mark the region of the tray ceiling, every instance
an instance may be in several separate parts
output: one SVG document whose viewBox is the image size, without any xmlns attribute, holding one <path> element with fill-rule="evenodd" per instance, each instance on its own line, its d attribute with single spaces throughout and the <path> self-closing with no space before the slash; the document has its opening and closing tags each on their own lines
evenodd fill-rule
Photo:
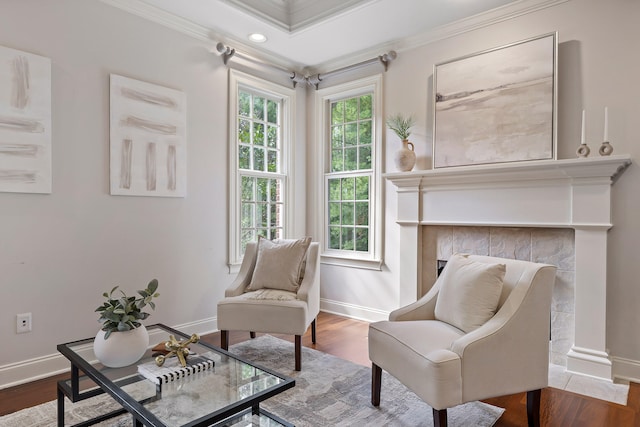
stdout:
<svg viewBox="0 0 640 427">
<path fill-rule="evenodd" d="M 176 29 L 184 28 L 191 35 L 205 35 L 215 43 L 220 41 L 234 48 L 280 65 L 284 65 L 299 69 L 322 71 L 373 57 L 392 49 L 402 50 L 564 2 L 569 0 L 187 0 L 101 0 Z M 258 45 L 251 44 L 246 37 L 255 31 L 267 36 L 267 42 Z"/>
</svg>

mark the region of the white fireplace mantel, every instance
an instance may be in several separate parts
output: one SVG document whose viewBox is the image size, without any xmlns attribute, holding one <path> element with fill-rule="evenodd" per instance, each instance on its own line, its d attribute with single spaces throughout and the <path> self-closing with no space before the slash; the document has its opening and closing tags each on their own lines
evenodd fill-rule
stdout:
<svg viewBox="0 0 640 427">
<path fill-rule="evenodd" d="M 400 305 L 415 301 L 418 296 L 421 267 L 420 233 L 422 225 L 496 226 L 517 227 L 561 227 L 575 229 L 575 341 L 568 355 L 567 370 L 611 380 L 611 363 L 606 347 L 607 231 L 612 227 L 611 208 L 611 186 L 631 162 L 629 155 L 462 167 L 385 174 L 384 177 L 397 187 L 397 222 L 400 226 L 400 243 L 403 253 L 400 262 Z"/>
</svg>

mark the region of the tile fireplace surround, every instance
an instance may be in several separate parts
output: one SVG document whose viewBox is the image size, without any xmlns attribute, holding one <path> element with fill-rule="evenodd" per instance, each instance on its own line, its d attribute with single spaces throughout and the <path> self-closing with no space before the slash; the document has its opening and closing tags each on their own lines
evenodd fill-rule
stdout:
<svg viewBox="0 0 640 427">
<path fill-rule="evenodd" d="M 580 159 L 558 160 L 462 167 L 385 174 L 384 177 L 395 185 L 397 193 L 397 220 L 400 236 L 399 242 L 403 252 L 399 265 L 400 305 L 411 303 L 425 291 L 421 288 L 424 256 L 422 233 L 426 226 L 534 228 L 547 229 L 572 229 L 574 238 L 575 294 L 575 319 L 574 342 L 566 356 L 567 371 L 612 380 L 612 366 L 606 347 L 607 232 L 611 227 L 611 187 L 632 160 L 628 155 Z"/>
</svg>

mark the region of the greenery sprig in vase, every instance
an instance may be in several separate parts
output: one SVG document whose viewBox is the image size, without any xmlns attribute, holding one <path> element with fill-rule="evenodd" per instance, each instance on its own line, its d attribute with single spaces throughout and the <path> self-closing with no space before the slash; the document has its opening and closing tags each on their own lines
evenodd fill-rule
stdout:
<svg viewBox="0 0 640 427">
<path fill-rule="evenodd" d="M 158 287 L 158 283 L 157 279 L 152 279 L 144 290 L 138 290 L 139 297 L 132 296 L 128 296 L 120 289 L 121 296 L 118 297 L 113 295 L 118 288 L 116 285 L 109 293 L 105 292 L 102 296 L 107 299 L 102 305 L 96 308 L 95 312 L 99 312 L 100 316 L 98 320 L 102 325 L 101 330 L 105 332 L 104 339 L 108 339 L 112 332 L 120 332 L 132 330 L 142 326 L 141 321 L 149 317 L 150 314 L 141 310 L 148 305 L 155 310 L 155 305 L 152 299 L 160 296 L 156 291 Z"/>
<path fill-rule="evenodd" d="M 398 170 L 403 171 L 409 171 L 413 169 L 416 161 L 416 157 L 413 143 L 409 142 L 408 139 L 411 133 L 411 129 L 415 122 L 412 116 L 406 117 L 400 114 L 396 114 L 389 117 L 386 122 L 387 126 L 402 140 L 402 147 L 394 154 L 394 161 Z"/>
<path fill-rule="evenodd" d="M 387 126 L 403 141 L 407 140 L 411 133 L 411 129 L 415 123 L 413 116 L 405 117 L 401 114 L 397 114 L 389 117 L 386 122 Z"/>
</svg>

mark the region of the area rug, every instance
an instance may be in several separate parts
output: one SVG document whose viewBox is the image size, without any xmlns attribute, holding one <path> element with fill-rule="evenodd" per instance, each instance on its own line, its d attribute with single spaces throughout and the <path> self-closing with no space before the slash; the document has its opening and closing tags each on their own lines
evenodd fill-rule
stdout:
<svg viewBox="0 0 640 427">
<path fill-rule="evenodd" d="M 294 364 L 294 349 L 292 343 L 267 335 L 231 346 L 231 352 L 245 358 L 294 378 L 296 386 L 262 403 L 261 407 L 294 424 L 298 427 L 369 426 L 433 426 L 432 409 L 394 378 L 383 371 L 381 405 L 377 408 L 370 404 L 371 372 L 369 368 L 306 347 L 302 347 L 302 372 L 292 371 Z M 448 409 L 448 419 L 450 427 L 477 426 L 492 426 L 505 410 L 480 402 L 474 402 Z M 52 401 L 5 416 L 0 418 L 0 427 L 56 427 L 56 402 Z M 101 396 L 74 404 L 67 401 L 65 418 L 68 425 L 77 423 L 118 406 L 109 396 Z M 122 416 L 96 425 L 107 427 L 131 426 L 131 416 Z M 255 419 L 242 425 L 261 425 Z"/>
</svg>

